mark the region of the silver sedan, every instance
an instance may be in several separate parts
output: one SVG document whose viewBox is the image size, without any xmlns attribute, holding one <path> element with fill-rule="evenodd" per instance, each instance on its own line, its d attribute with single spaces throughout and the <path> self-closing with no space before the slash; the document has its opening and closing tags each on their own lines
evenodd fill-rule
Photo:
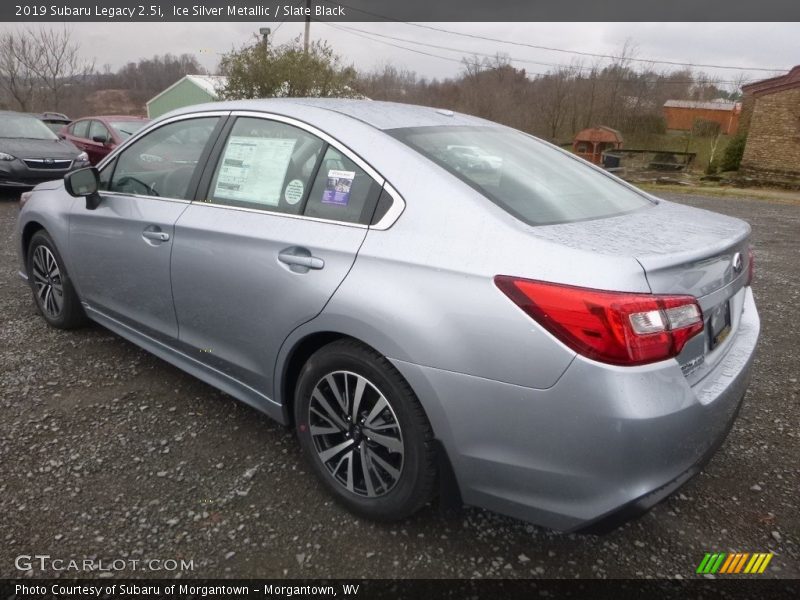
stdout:
<svg viewBox="0 0 800 600">
<path fill-rule="evenodd" d="M 740 220 L 656 199 L 566 152 L 519 131 L 452 111 L 371 101 L 290 99 L 209 104 L 175 111 L 137 133 L 95 168 L 82 169 L 23 195 L 18 230 L 21 271 L 46 322 L 69 329 L 91 320 L 293 428 L 321 483 L 351 511 L 375 519 L 405 518 L 430 501 L 476 505 L 561 530 L 606 528 L 654 505 L 698 472 L 724 438 L 742 402 L 760 329 L 750 284 L 754 275 L 749 226 Z"/>
</svg>

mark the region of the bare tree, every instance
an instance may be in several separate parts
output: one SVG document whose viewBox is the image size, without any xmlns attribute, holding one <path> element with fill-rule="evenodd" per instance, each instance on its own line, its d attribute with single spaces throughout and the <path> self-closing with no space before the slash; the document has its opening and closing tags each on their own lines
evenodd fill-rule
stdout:
<svg viewBox="0 0 800 600">
<path fill-rule="evenodd" d="M 25 112 L 29 111 L 38 87 L 39 79 L 36 70 L 31 67 L 37 59 L 37 51 L 34 45 L 22 31 L 7 31 L 0 34 L 0 87 L 9 100 L 13 101 L 20 110 Z"/>
<path fill-rule="evenodd" d="M 568 67 L 560 67 L 553 72 L 536 80 L 541 91 L 543 101 L 539 108 L 544 118 L 548 138 L 555 142 L 566 119 L 569 108 L 568 98 L 574 93 L 574 72 Z"/>
<path fill-rule="evenodd" d="M 82 59 L 80 52 L 80 45 L 72 40 L 70 31 L 65 28 L 59 29 L 41 28 L 37 29 L 29 28 L 7 31 L 0 35 L 0 85 L 21 111 L 30 111 L 36 106 L 58 109 L 63 99 L 65 91 L 68 87 L 83 84 L 93 72 L 95 63 Z"/>
<path fill-rule="evenodd" d="M 31 69 L 35 71 L 40 78 L 49 96 L 50 104 L 55 110 L 59 109 L 63 98 L 65 89 L 71 86 L 84 84 L 89 76 L 94 72 L 94 61 L 84 60 L 81 55 L 79 43 L 72 41 L 71 33 L 65 26 L 61 29 L 53 29 L 42 28 L 29 32 L 32 42 L 39 52 L 39 59 L 31 65 Z"/>
</svg>

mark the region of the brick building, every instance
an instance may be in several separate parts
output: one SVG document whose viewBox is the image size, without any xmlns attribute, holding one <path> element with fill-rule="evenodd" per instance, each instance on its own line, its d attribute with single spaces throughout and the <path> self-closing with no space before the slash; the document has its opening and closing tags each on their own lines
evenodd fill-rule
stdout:
<svg viewBox="0 0 800 600">
<path fill-rule="evenodd" d="M 718 123 L 722 134 L 728 135 L 736 133 L 739 123 L 741 106 L 737 103 L 728 101 L 702 101 L 680 100 L 669 100 L 664 103 L 663 112 L 668 130 L 691 131 L 698 121 L 706 121 Z"/>
<path fill-rule="evenodd" d="M 800 66 L 796 66 L 785 75 L 756 82 L 742 87 L 744 95 L 740 129 L 748 134 L 740 169 L 743 174 L 755 176 L 766 176 L 778 179 L 800 180 Z"/>
</svg>

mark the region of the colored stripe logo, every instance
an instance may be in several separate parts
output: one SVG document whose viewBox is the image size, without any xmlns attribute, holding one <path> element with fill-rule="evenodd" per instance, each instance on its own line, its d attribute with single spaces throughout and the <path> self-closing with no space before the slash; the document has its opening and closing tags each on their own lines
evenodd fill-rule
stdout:
<svg viewBox="0 0 800 600">
<path fill-rule="evenodd" d="M 697 574 L 759 574 L 764 573 L 773 556 L 773 553 L 706 553 L 696 571 Z"/>
</svg>

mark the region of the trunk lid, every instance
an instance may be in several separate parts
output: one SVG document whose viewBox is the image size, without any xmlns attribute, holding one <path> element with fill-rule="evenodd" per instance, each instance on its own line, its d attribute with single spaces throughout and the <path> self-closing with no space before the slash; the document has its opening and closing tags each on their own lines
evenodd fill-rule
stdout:
<svg viewBox="0 0 800 600">
<path fill-rule="evenodd" d="M 727 346 L 726 340 L 736 329 L 743 304 L 743 289 L 747 280 L 751 227 L 742 220 L 704 210 L 660 200 L 652 207 L 609 218 L 540 227 L 531 230 L 534 235 L 578 249 L 600 254 L 634 258 L 639 262 L 652 292 L 658 294 L 687 294 L 696 297 L 703 311 L 705 330 L 692 339 L 678 358 L 687 377 L 692 380 L 700 377 L 714 361 L 709 361 Z"/>
</svg>

